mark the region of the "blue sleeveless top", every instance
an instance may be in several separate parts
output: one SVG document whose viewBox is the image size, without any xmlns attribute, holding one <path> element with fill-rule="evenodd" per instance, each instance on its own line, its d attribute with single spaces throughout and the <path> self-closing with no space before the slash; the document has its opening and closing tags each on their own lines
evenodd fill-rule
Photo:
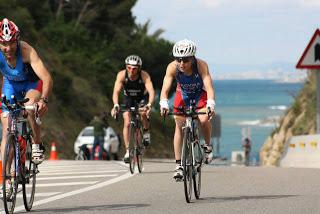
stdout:
<svg viewBox="0 0 320 214">
<path fill-rule="evenodd" d="M 26 66 L 29 64 L 24 64 L 23 62 L 21 50 L 19 42 L 18 44 L 16 56 L 16 64 L 15 68 L 13 68 L 9 66 L 3 53 L 0 50 L 0 70 L 3 76 L 9 80 L 12 81 L 25 81 L 29 79 L 28 76 L 28 74 L 31 67 L 32 70 L 31 66 Z"/>
<path fill-rule="evenodd" d="M 193 99 L 198 100 L 201 94 L 204 90 L 204 86 L 202 78 L 198 71 L 197 60 L 193 58 L 192 65 L 192 74 L 189 76 L 185 75 L 184 73 L 179 70 L 178 65 L 176 71 L 177 90 L 181 90 L 181 93 L 184 100 L 189 99 Z"/>
</svg>

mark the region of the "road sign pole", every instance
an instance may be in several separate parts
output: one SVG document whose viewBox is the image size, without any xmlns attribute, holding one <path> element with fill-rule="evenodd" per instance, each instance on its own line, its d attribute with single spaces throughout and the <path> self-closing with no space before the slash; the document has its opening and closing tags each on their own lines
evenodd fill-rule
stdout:
<svg viewBox="0 0 320 214">
<path fill-rule="evenodd" d="M 317 121 L 317 126 L 316 130 L 317 128 L 317 133 L 320 134 L 320 69 L 318 69 L 316 70 L 317 86 L 317 119 L 316 117 Z"/>
</svg>

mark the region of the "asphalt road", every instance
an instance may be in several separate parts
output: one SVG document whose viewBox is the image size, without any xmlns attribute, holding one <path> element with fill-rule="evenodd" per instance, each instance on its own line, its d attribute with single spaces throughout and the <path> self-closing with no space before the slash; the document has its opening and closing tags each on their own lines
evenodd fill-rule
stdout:
<svg viewBox="0 0 320 214">
<path fill-rule="evenodd" d="M 174 165 L 173 161 L 160 161 L 153 160 L 145 162 L 143 174 L 138 173 L 132 176 L 127 167 L 122 162 L 104 161 L 47 161 L 40 165 L 40 173 L 37 180 L 36 196 L 32 213 L 143 213 L 225 213 L 320 213 L 320 169 L 273 168 L 255 167 L 237 167 L 208 165 L 203 168 L 202 191 L 200 200 L 195 199 L 188 205 L 185 200 L 182 182 L 175 182 L 172 178 Z M 21 196 L 17 198 L 16 213 L 25 213 Z"/>
</svg>

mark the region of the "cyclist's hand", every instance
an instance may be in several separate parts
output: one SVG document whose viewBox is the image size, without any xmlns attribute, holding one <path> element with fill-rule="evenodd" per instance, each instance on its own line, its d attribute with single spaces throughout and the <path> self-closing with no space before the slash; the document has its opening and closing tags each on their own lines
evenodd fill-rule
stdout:
<svg viewBox="0 0 320 214">
<path fill-rule="evenodd" d="M 210 121 L 212 118 L 215 114 L 215 101 L 212 99 L 208 99 L 207 102 L 206 109 L 207 107 L 207 113 Z"/>
<path fill-rule="evenodd" d="M 115 104 L 111 111 L 111 115 L 115 120 L 117 116 L 117 115 L 119 112 L 119 104 Z"/>
<path fill-rule="evenodd" d="M 161 116 L 166 116 L 169 112 L 169 103 L 167 99 L 162 99 L 162 101 L 161 99 L 159 103 L 160 105 L 160 112 Z"/>
<path fill-rule="evenodd" d="M 37 102 L 38 108 L 38 112 L 40 117 L 42 117 L 48 110 L 47 102 L 46 104 L 43 100 L 39 100 L 41 101 Z"/>
</svg>

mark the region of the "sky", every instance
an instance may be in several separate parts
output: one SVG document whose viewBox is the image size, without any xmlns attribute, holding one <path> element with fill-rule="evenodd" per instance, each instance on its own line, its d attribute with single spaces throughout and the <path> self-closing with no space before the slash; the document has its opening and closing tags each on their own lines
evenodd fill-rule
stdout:
<svg viewBox="0 0 320 214">
<path fill-rule="evenodd" d="M 232 78 L 236 79 L 249 78 L 261 79 L 266 78 L 285 78 L 290 77 L 291 79 L 305 75 L 304 71 L 296 70 L 295 67 L 303 52 L 317 28 L 320 28 L 320 0 L 138 0 L 132 11 L 137 23 L 144 24 L 147 20 L 151 20 L 150 34 L 160 28 L 166 31 L 161 36 L 173 42 L 186 38 L 193 40 L 197 45 L 197 57 L 201 58 L 208 62 L 210 71 L 217 79 Z"/>
</svg>

